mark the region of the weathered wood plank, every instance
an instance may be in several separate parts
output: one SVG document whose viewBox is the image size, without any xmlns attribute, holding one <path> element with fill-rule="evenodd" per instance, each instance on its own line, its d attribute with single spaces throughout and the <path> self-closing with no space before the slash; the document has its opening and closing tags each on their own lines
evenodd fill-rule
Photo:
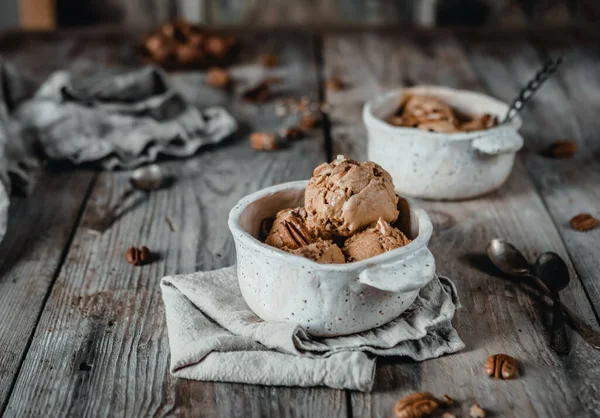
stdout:
<svg viewBox="0 0 600 418">
<path fill-rule="evenodd" d="M 95 177 L 93 172 L 80 170 L 68 172 L 60 168 L 34 177 L 38 183 L 28 198 L 13 197 L 10 211 L 9 229 L 0 246 L 0 315 L 2 322 L 0 329 L 0 412 L 5 408 L 13 385 L 51 286 L 63 263 L 66 249 L 75 228 L 88 191 Z M 102 53 L 98 44 L 85 52 L 79 61 L 73 50 L 82 47 L 76 38 L 68 41 L 55 35 L 55 43 L 42 36 L 22 35 L 5 35 L 0 38 L 0 51 L 4 57 L 40 80 L 58 68 L 75 70 L 89 68 L 100 65 L 110 62 L 111 57 Z"/>
<path fill-rule="evenodd" d="M 6 410 L 8 415 L 95 416 L 159 416 L 175 414 L 185 416 L 306 416 L 317 412 L 323 416 L 347 416 L 345 393 L 338 390 L 273 388 L 232 384 L 197 382 L 173 379 L 168 372 L 169 352 L 159 282 L 163 275 L 222 267 L 234 262 L 234 246 L 227 227 L 228 210 L 244 195 L 271 184 L 308 177 L 314 166 L 325 159 L 322 135 L 316 131 L 306 139 L 275 153 L 258 153 L 248 146 L 248 131 L 256 128 L 270 130 L 280 127 L 271 102 L 260 106 L 240 103 L 238 94 L 206 90 L 201 72 L 172 75 L 175 86 L 198 105 L 225 104 L 242 124 L 241 132 L 223 146 L 207 150 L 192 159 L 162 163 L 165 168 L 176 175 L 174 186 L 150 194 L 129 210 L 102 235 L 92 234 L 91 229 L 128 187 L 128 173 L 101 173 L 83 214 L 82 222 L 46 305 Z M 242 62 L 254 62 L 259 52 L 278 51 L 283 65 L 272 72 L 282 77 L 284 94 L 317 96 L 317 82 L 312 39 L 306 36 L 267 36 L 247 37 Z M 158 261 L 144 267 L 135 267 L 125 263 L 124 252 L 129 245 L 146 245 L 160 256 Z M 260 75 L 262 69 L 252 64 L 236 67 L 234 72 L 239 81 Z M 164 218 L 168 216 L 175 228 L 174 233 Z"/>
<path fill-rule="evenodd" d="M 394 403 L 399 397 L 418 390 L 427 390 L 439 395 L 446 393 L 462 402 L 461 416 L 468 416 L 469 405 L 475 400 L 498 416 L 592 416 L 598 408 L 597 389 L 590 385 L 600 374 L 597 363 L 600 356 L 574 334 L 572 354 L 562 359 L 549 350 L 544 326 L 549 318 L 538 311 L 543 306 L 535 294 L 511 281 L 500 279 L 486 261 L 484 254 L 486 244 L 493 238 L 500 237 L 513 242 L 533 260 L 541 251 L 554 251 L 569 259 L 556 229 L 522 164 L 518 162 L 507 184 L 497 192 L 481 199 L 463 202 L 420 202 L 432 216 L 435 226 L 431 247 L 437 261 L 439 273 L 451 276 L 457 284 L 463 306 L 454 323 L 468 347 L 461 353 L 421 363 L 386 361 L 378 366 L 376 387 L 371 394 L 351 394 L 352 413 L 356 416 L 389 416 Z M 331 114 L 334 153 L 343 153 L 355 158 L 364 158 L 365 131 L 361 124 L 360 111 L 363 101 L 392 86 L 411 84 L 441 84 L 454 87 L 483 90 L 468 62 L 463 50 L 451 37 L 422 39 L 387 35 L 326 36 L 324 55 L 326 72 L 332 72 L 337 68 L 350 86 L 348 90 L 327 94 L 334 109 Z M 522 363 L 522 376 L 516 381 L 502 382 L 489 379 L 482 370 L 486 357 L 499 351 L 513 355 Z M 569 302 L 577 301 L 577 310 L 587 318 L 594 317 L 578 277 L 574 277 L 564 297 Z"/>
<path fill-rule="evenodd" d="M 76 226 L 81 207 L 93 179 L 93 173 L 80 171 L 75 173 L 49 173 L 42 179 L 29 197 L 14 197 L 11 202 L 9 217 L 8 230 L 0 246 L 0 315 L 2 325 L 0 327 L 0 413 L 6 404 L 10 391 L 18 372 L 49 290 L 60 266 L 68 243 Z"/>
<path fill-rule="evenodd" d="M 530 152 L 524 154 L 524 161 L 560 233 L 594 307 L 600 306 L 600 285 L 596 279 L 600 273 L 600 248 L 597 244 L 600 238 L 600 229 L 584 233 L 572 230 L 568 220 L 580 213 L 590 213 L 600 218 L 600 191 L 597 185 L 600 184 L 600 146 L 598 141 L 600 101 L 597 96 L 600 89 L 600 49 L 594 44 L 580 44 L 571 38 L 572 45 L 560 46 L 547 45 L 545 54 L 525 39 L 510 48 L 500 43 L 476 44 L 469 48 L 469 57 L 478 76 L 493 95 L 508 101 L 542 64 L 547 55 L 564 55 L 567 61 L 559 73 L 540 90 L 530 108 L 526 110 L 523 131 Z M 573 159 L 551 159 L 544 156 L 544 151 L 554 142 L 560 140 L 572 140 L 577 142 L 579 150 Z M 596 318 L 600 313 L 596 307 Z"/>
</svg>

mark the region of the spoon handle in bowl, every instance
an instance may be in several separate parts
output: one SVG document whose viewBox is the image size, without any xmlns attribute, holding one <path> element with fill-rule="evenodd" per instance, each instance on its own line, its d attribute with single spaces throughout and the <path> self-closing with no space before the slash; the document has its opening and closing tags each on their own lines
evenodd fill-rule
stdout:
<svg viewBox="0 0 600 418">
<path fill-rule="evenodd" d="M 551 342 L 550 345 L 551 349 L 559 354 L 568 354 L 570 351 L 570 345 L 564 319 L 562 306 L 558 292 L 552 292 L 553 306 L 553 316 Z"/>
<path fill-rule="evenodd" d="M 555 59 L 551 58 L 545 62 L 545 64 L 519 93 L 519 94 L 512 103 L 508 110 L 506 115 L 502 123 L 510 122 L 523 108 L 525 104 L 529 101 L 534 94 L 541 86 L 558 68 L 564 60 L 562 56 Z"/>
</svg>

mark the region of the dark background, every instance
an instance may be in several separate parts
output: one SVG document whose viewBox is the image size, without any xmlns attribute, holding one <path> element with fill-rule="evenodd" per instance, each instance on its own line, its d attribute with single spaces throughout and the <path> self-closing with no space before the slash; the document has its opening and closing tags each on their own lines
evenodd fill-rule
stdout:
<svg viewBox="0 0 600 418">
<path fill-rule="evenodd" d="M 106 24 L 148 28 L 178 15 L 194 22 L 223 26 L 230 25 L 257 26 L 292 26 L 313 27 L 391 25 L 437 26 L 451 25 L 456 26 L 520 27 L 541 26 L 593 25 L 600 20 L 600 1 L 594 0 L 361 0 L 123 0 L 2 0 L 0 7 L 0 27 L 20 26 L 27 28 L 43 28 L 85 26 Z"/>
</svg>

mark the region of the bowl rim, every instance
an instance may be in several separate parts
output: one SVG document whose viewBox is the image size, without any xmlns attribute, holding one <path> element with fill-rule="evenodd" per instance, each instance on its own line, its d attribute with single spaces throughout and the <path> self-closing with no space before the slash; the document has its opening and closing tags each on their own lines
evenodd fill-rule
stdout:
<svg viewBox="0 0 600 418">
<path fill-rule="evenodd" d="M 431 132 L 409 127 L 398 127 L 389 124 L 379 117 L 374 115 L 372 111 L 373 107 L 392 98 L 394 96 L 399 96 L 404 92 L 414 90 L 428 90 L 432 92 L 439 92 L 449 94 L 471 96 L 471 98 L 479 98 L 509 108 L 508 104 L 494 97 L 474 91 L 434 85 L 416 85 L 411 87 L 399 87 L 377 96 L 365 102 L 363 109 L 363 120 L 367 128 L 373 127 L 404 136 L 413 136 L 417 133 L 419 136 L 439 140 L 443 139 L 451 141 L 471 140 L 506 131 L 518 131 L 522 125 L 522 120 L 518 114 L 508 124 L 500 124 L 494 127 L 481 131 L 450 133 Z"/>
<path fill-rule="evenodd" d="M 297 255 L 291 254 L 262 242 L 252 236 L 239 225 L 239 217 L 249 205 L 269 195 L 286 190 L 299 190 L 307 188 L 308 180 L 301 180 L 274 185 L 253 193 L 244 197 L 231 209 L 228 220 L 228 226 L 235 240 L 239 240 L 245 244 L 263 252 L 269 251 L 268 257 L 276 257 L 290 262 L 304 264 L 313 268 L 317 266 L 322 270 L 327 270 L 339 272 L 344 271 L 360 270 L 373 267 L 395 261 L 401 257 L 415 253 L 428 245 L 433 232 L 433 226 L 430 218 L 425 210 L 417 206 L 412 199 L 400 196 L 408 202 L 410 210 L 414 213 L 418 222 L 418 234 L 416 238 L 406 245 L 364 260 L 341 264 L 323 264 Z"/>
</svg>

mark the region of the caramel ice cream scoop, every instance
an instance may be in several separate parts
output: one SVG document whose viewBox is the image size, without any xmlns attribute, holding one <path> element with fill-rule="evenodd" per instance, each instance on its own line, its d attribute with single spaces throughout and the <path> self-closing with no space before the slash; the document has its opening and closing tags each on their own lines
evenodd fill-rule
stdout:
<svg viewBox="0 0 600 418">
<path fill-rule="evenodd" d="M 317 241 L 294 250 L 290 250 L 286 248 L 283 249 L 292 253 L 312 260 L 318 263 L 327 264 L 336 264 L 345 263 L 345 258 L 343 253 L 337 244 L 329 240 L 318 239 Z"/>
<path fill-rule="evenodd" d="M 358 261 L 363 260 L 406 245 L 411 242 L 399 229 L 391 226 L 388 222 L 380 217 L 375 225 L 356 234 L 346 240 L 343 250 L 348 262 Z"/>
<path fill-rule="evenodd" d="M 378 165 L 369 161 L 361 163 L 340 156 L 331 163 L 323 163 L 315 169 L 305 191 L 305 207 L 308 226 L 322 236 L 333 234 L 348 237 L 374 223 L 380 218 L 388 222 L 392 222 L 396 220 L 399 214 L 397 207 L 398 200 L 390 174 Z"/>
</svg>

